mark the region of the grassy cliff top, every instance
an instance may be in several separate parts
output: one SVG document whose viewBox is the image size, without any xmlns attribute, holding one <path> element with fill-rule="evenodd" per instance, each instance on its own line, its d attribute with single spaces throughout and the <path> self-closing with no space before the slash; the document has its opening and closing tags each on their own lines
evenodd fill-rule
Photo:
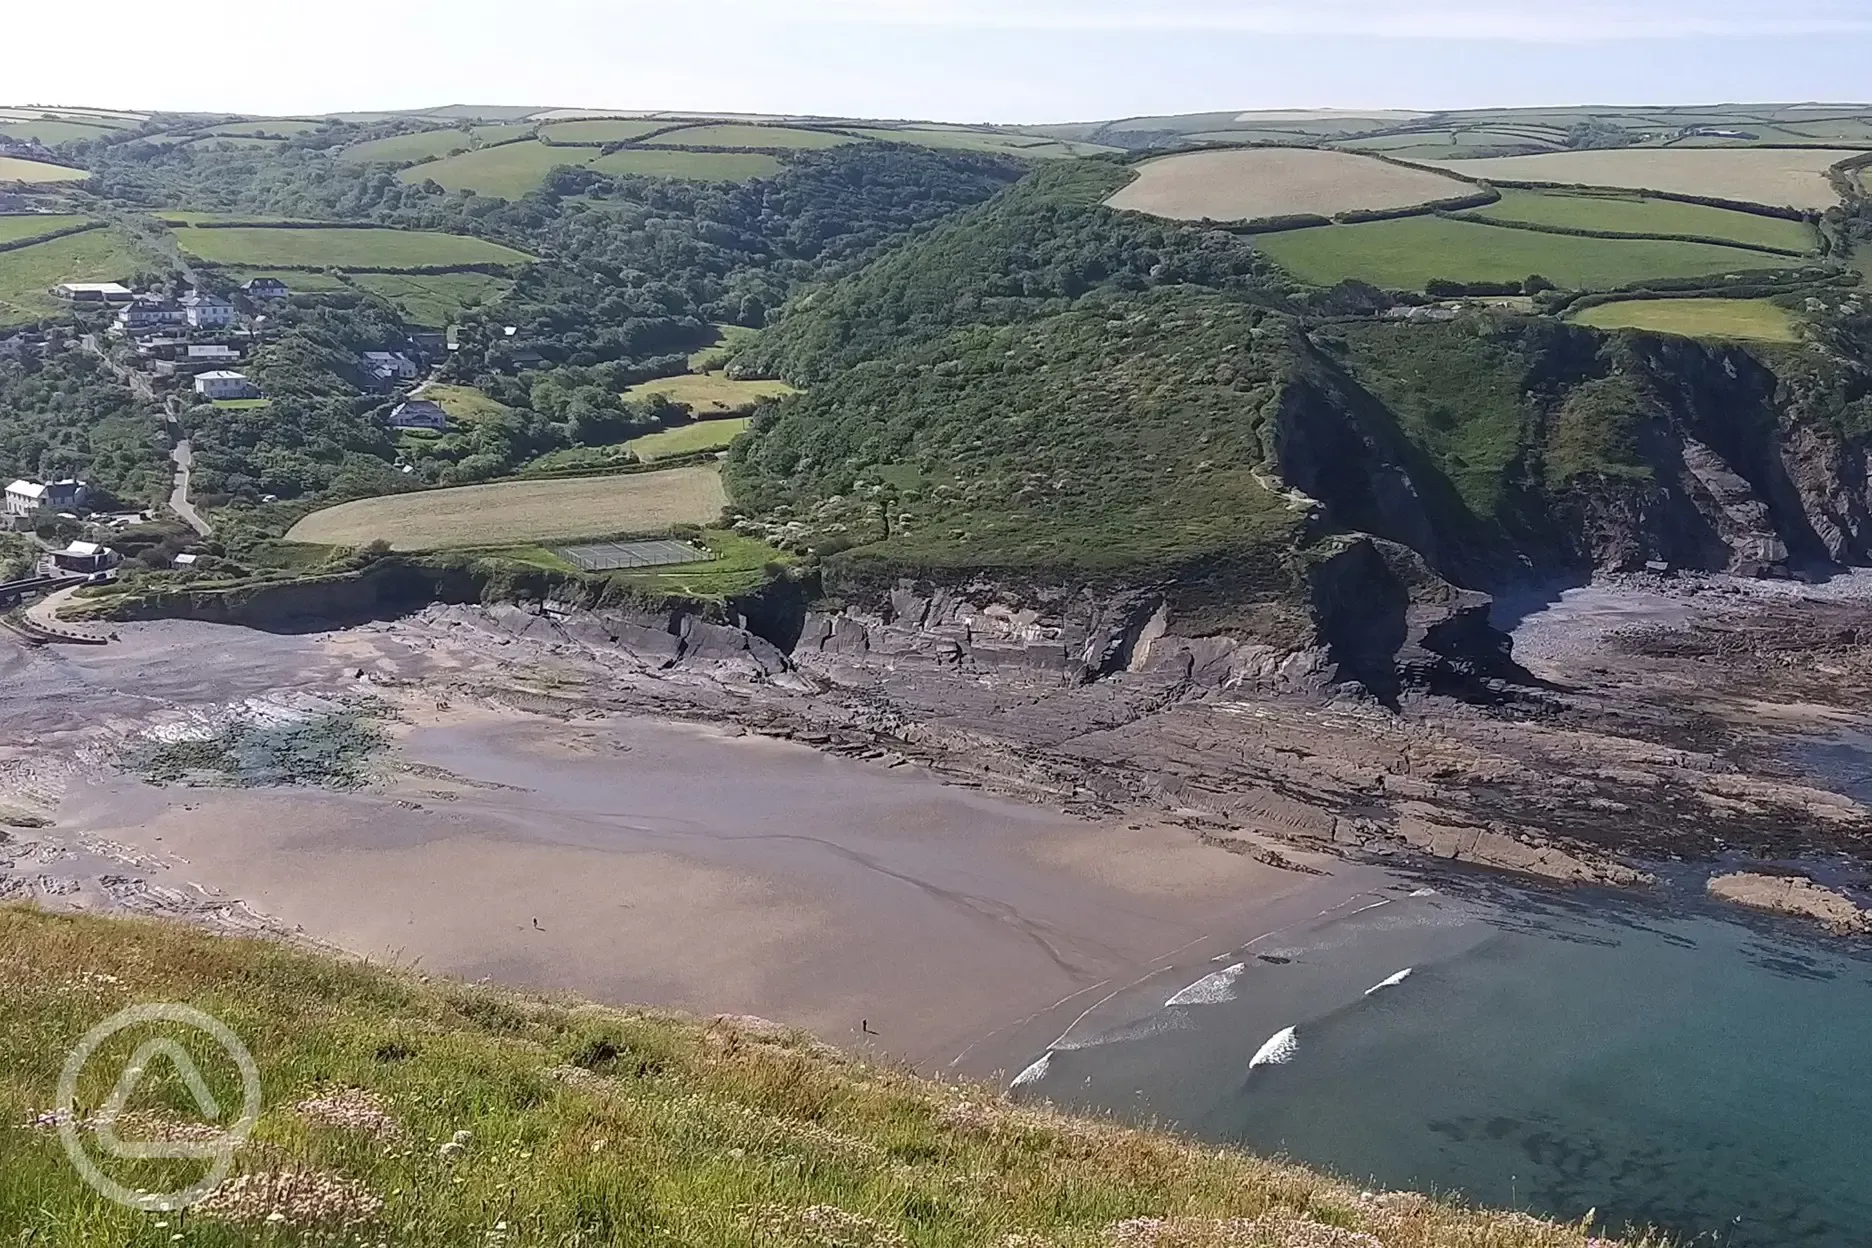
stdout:
<svg viewBox="0 0 1872 1248">
<path fill-rule="evenodd" d="M 127 1244 L 673 1245 L 856 1248 L 993 1244 L 999 1248 L 1432 1248 L 1581 1248 L 1608 1243 L 1522 1215 L 1475 1212 L 1405 1194 L 1370 1194 L 1297 1167 L 1009 1104 L 985 1089 L 935 1082 L 860 1061 L 756 1019 L 699 1020 L 530 998 L 363 966 L 268 943 L 221 938 L 181 925 L 47 914 L 14 906 L 0 912 L 0 1221 L 30 1245 Z M 66 1053 L 87 1029 L 124 1006 L 184 1001 L 223 1020 L 251 1050 L 260 1071 L 263 1111 L 227 1182 L 198 1207 L 179 1213 L 138 1213 L 106 1201 L 82 1183 L 45 1119 Z M 184 1111 L 199 1124 L 189 1090 L 154 1058 L 117 1128 L 123 1139 L 183 1138 Z M 93 1121 L 132 1048 L 157 1032 L 131 1028 L 97 1051 L 79 1084 L 77 1114 Z M 111 1178 L 158 1191 L 200 1175 L 200 1161 L 112 1162 Z M 172 1031 L 192 1053 L 221 1105 L 240 1104 L 238 1079 L 207 1041 Z"/>
</svg>

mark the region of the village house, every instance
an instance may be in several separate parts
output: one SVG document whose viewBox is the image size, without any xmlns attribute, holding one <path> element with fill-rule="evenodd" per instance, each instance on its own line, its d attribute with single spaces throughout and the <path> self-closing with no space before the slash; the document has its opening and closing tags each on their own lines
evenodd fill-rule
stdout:
<svg viewBox="0 0 1872 1248">
<path fill-rule="evenodd" d="M 258 397 L 260 392 L 247 376 L 239 372 L 218 370 L 199 374 L 195 380 L 194 387 L 197 394 L 210 400 L 234 400 Z"/>
<path fill-rule="evenodd" d="M 420 374 L 418 366 L 405 355 L 398 353 L 377 351 L 363 353 L 362 357 L 366 371 L 380 382 L 388 383 L 400 380 L 405 381 L 415 380 Z"/>
<path fill-rule="evenodd" d="M 290 296 L 291 290 L 283 280 L 273 277 L 263 277 L 249 280 L 243 284 L 242 289 L 251 299 L 282 299 Z"/>
<path fill-rule="evenodd" d="M 120 333 L 141 334 L 186 325 L 188 320 L 187 311 L 179 302 L 160 296 L 139 296 L 117 314 L 116 327 Z"/>
<path fill-rule="evenodd" d="M 9 516 L 23 516 L 30 515 L 46 504 L 47 486 L 41 483 L 22 479 L 14 481 L 4 489 L 4 513 Z"/>
<path fill-rule="evenodd" d="M 430 400 L 415 399 L 400 404 L 393 410 L 389 418 L 390 427 L 399 430 L 420 430 L 445 431 L 447 426 L 447 413 L 440 405 Z"/>
<path fill-rule="evenodd" d="M 94 574 L 115 567 L 122 559 L 113 549 L 97 543 L 84 541 L 73 541 L 64 550 L 53 552 L 52 561 L 57 568 L 68 573 Z"/>
<path fill-rule="evenodd" d="M 191 328 L 202 330 L 222 329 L 233 325 L 236 319 L 236 310 L 230 301 L 194 290 L 179 301 L 187 323 Z"/>
</svg>

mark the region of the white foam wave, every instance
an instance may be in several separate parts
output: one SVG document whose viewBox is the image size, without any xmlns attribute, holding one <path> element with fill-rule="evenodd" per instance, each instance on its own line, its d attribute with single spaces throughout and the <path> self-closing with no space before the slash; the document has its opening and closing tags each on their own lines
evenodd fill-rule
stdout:
<svg viewBox="0 0 1872 1248">
<path fill-rule="evenodd" d="M 1012 1081 L 1010 1088 L 1021 1088 L 1038 1082 L 1045 1077 L 1049 1070 L 1052 1053 L 1049 1051 L 1025 1070 Z"/>
<path fill-rule="evenodd" d="M 1266 1065 L 1284 1065 L 1292 1061 L 1298 1052 L 1297 1028 L 1289 1027 L 1273 1035 L 1256 1053 L 1249 1063 L 1250 1070 Z"/>
<path fill-rule="evenodd" d="M 1413 968 L 1406 968 L 1366 990 L 1364 995 L 1370 996 L 1384 989 L 1401 985 L 1413 972 Z"/>
<path fill-rule="evenodd" d="M 1165 1007 L 1219 1004 L 1235 1000 L 1235 983 L 1245 968 L 1244 963 L 1236 963 L 1226 968 L 1204 977 L 1180 991 L 1165 1002 Z"/>
<path fill-rule="evenodd" d="M 1420 898 L 1438 895 L 1437 890 L 1427 887 L 1423 887 L 1415 890 L 1407 895 L 1412 898 Z"/>
</svg>

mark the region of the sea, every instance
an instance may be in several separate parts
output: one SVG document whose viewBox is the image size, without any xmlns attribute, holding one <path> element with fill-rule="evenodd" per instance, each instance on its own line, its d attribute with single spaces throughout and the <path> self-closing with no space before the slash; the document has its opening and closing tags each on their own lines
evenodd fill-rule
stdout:
<svg viewBox="0 0 1872 1248">
<path fill-rule="evenodd" d="M 1442 875 L 1365 897 L 1316 919 L 1265 937 L 1195 972 L 1148 1017 L 1055 1047 L 1019 1077 L 1013 1095 L 1160 1125 L 1304 1162 L 1374 1189 L 1413 1189 L 1574 1221 L 1589 1217 L 1607 1231 L 1659 1228 L 1682 1242 L 1777 1248 L 1862 1248 L 1872 1241 L 1872 949 L 1706 899 L 1707 870 L 1665 869 L 1659 888 L 1644 895 L 1522 886 L 1494 878 Z"/>
</svg>

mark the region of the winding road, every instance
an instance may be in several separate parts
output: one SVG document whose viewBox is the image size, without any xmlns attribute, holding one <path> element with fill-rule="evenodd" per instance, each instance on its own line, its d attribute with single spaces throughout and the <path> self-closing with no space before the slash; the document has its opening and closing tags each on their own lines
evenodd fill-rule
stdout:
<svg viewBox="0 0 1872 1248">
<path fill-rule="evenodd" d="M 192 456 L 192 443 L 185 437 L 177 440 L 171 454 L 171 459 L 176 468 L 174 487 L 169 500 L 169 507 L 202 537 L 208 537 L 212 532 L 211 526 L 195 509 L 190 499 Z M 174 425 L 172 419 L 172 427 L 179 431 L 179 425 Z"/>
</svg>

